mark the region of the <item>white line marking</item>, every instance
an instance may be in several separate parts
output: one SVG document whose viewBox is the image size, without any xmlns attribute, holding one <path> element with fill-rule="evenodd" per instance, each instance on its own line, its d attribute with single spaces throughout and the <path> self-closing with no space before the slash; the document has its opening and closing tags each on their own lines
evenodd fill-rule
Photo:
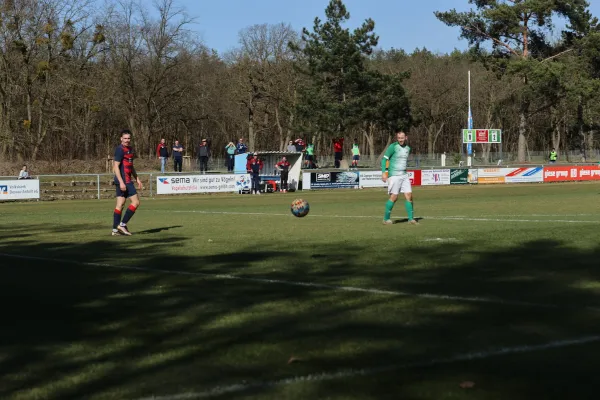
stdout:
<svg viewBox="0 0 600 400">
<path fill-rule="evenodd" d="M 201 392 L 191 392 L 172 395 L 144 397 L 138 400 L 184 400 L 208 398 L 251 390 L 264 389 L 306 382 L 319 382 L 363 376 L 373 375 L 403 369 L 429 367 L 465 361 L 485 359 L 498 356 L 539 351 L 592 343 L 600 341 L 600 336 L 588 336 L 576 339 L 555 341 L 540 345 L 527 345 L 511 347 L 506 347 L 484 351 L 459 354 L 448 358 L 440 358 L 427 361 L 391 365 L 360 369 L 345 369 L 332 372 L 326 372 L 301 376 L 296 376 L 279 380 L 248 383 L 242 383 L 215 387 L 209 390 Z"/>
<path fill-rule="evenodd" d="M 420 217 L 418 216 L 414 218 L 422 218 L 426 220 L 448 220 L 471 221 L 496 222 L 524 222 L 547 223 L 557 223 L 555 222 L 567 223 L 600 224 L 600 220 L 596 221 L 580 220 L 570 220 L 554 219 L 550 220 L 546 219 L 542 220 L 528 219 L 511 219 L 489 218 L 485 218 L 461 216 L 430 216 Z M 293 217 L 293 214 L 279 213 L 251 212 L 215 211 L 206 211 L 198 210 L 180 211 L 174 210 L 176 211 L 167 211 L 170 213 L 187 213 L 210 214 L 241 215 L 274 216 L 280 216 Z M 309 214 L 309 217 L 330 218 L 370 218 L 368 219 L 383 218 L 380 216 L 341 215 L 329 215 Z M 406 219 L 401 217 L 395 217 L 391 219 Z"/>
<path fill-rule="evenodd" d="M 455 238 L 426 238 L 420 241 L 425 242 L 450 242 L 448 241 L 454 242 L 459 241 Z"/>
<path fill-rule="evenodd" d="M 579 310 L 583 309 L 595 311 L 600 311 L 600 309 L 592 307 L 586 307 L 564 306 L 549 304 L 536 303 L 496 298 L 447 295 L 442 294 L 420 293 L 413 293 L 409 292 L 333 285 L 309 282 L 281 280 L 279 279 L 257 278 L 246 276 L 238 276 L 226 274 L 212 274 L 208 273 L 158 269 L 132 266 L 123 266 L 100 263 L 84 262 L 74 260 L 18 255 L 7 253 L 0 253 L 0 257 L 6 257 L 18 259 L 40 261 L 48 261 L 87 266 L 126 270 L 130 270 L 146 272 L 203 277 L 217 279 L 238 280 L 251 282 L 317 288 L 339 291 L 368 293 L 380 295 L 401 296 L 422 298 L 438 300 L 443 300 L 518 306 L 555 309 L 574 310 Z"/>
</svg>

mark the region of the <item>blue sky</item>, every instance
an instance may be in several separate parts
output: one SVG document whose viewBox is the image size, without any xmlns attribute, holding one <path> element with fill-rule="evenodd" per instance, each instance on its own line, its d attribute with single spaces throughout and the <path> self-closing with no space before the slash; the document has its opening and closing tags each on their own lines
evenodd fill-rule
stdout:
<svg viewBox="0 0 600 400">
<path fill-rule="evenodd" d="M 347 27 L 352 28 L 358 26 L 367 18 L 372 18 L 376 24 L 375 32 L 380 36 L 379 47 L 385 49 L 396 48 L 411 52 L 415 49 L 424 47 L 434 52 L 451 52 L 454 48 L 465 49 L 467 45 L 466 41 L 459 40 L 459 29 L 448 27 L 436 19 L 433 12 L 455 8 L 460 11 L 469 10 L 468 0 L 344 0 L 351 17 Z M 315 16 L 323 19 L 328 0 L 175 0 L 176 4 L 185 8 L 189 15 L 196 18 L 193 28 L 201 37 L 207 46 L 216 50 L 221 54 L 238 45 L 238 34 L 240 30 L 251 25 L 266 23 L 273 24 L 282 22 L 289 23 L 298 31 L 305 27 L 311 29 Z M 591 0 L 591 9 L 595 16 L 600 16 L 600 0 Z"/>
</svg>

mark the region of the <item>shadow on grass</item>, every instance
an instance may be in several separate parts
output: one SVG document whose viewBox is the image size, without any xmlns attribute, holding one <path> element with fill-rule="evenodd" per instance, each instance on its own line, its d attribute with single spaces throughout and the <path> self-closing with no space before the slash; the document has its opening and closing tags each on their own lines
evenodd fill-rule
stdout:
<svg viewBox="0 0 600 400">
<path fill-rule="evenodd" d="M 556 241 L 540 240 L 496 251 L 475 251 L 468 244 L 438 244 L 386 252 L 351 244 L 299 245 L 291 252 L 270 243 L 234 250 L 225 254 L 181 255 L 184 238 L 149 237 L 139 248 L 124 240 L 98 240 L 90 243 L 38 242 L 29 237 L 6 244 L 5 240 L 21 232 L 0 232 L 0 252 L 24 256 L 20 258 L 0 256 L 0 297 L 5 322 L 0 329 L 0 398 L 131 398 L 208 390 L 216 386 L 273 380 L 350 368 L 366 368 L 423 361 L 502 346 L 531 345 L 600 333 L 600 313 L 585 310 L 585 306 L 600 307 L 598 258 L 600 249 L 580 250 Z M 359 378 L 309 382 L 284 388 L 268 387 L 252 393 L 259 398 L 390 398 L 416 399 L 466 395 L 456 388 L 460 379 L 478 379 L 489 387 L 468 393 L 469 398 L 591 398 L 599 388 L 593 377 L 600 364 L 588 351 L 577 348 L 422 368 Z M 372 293 L 347 292 L 330 288 L 290 285 L 280 281 L 343 285 L 416 293 L 432 293 L 552 304 L 557 308 L 520 306 Z M 278 280 L 270 283 L 247 280 L 219 279 L 198 275 L 219 273 Z M 140 270 L 94 266 L 86 262 L 144 269 Z M 53 228 L 28 226 L 29 231 L 52 232 Z M 298 357 L 302 361 L 288 365 L 290 356 Z M 219 398 L 239 398 L 240 392 Z"/>
<path fill-rule="evenodd" d="M 171 229 L 182 228 L 181 224 L 176 226 L 172 226 L 159 228 L 150 229 L 142 231 L 136 232 L 136 234 L 152 234 L 159 233 L 171 230 Z"/>
</svg>

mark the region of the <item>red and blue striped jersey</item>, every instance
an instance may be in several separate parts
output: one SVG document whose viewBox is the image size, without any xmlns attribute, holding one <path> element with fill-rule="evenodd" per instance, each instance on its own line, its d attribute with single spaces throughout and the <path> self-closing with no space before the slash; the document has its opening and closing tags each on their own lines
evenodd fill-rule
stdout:
<svg viewBox="0 0 600 400">
<path fill-rule="evenodd" d="M 132 147 L 122 146 L 124 145 L 119 145 L 115 150 L 114 161 L 119 162 L 120 166 L 119 165 L 121 175 L 125 183 L 132 183 L 133 181 L 132 176 L 133 172 L 133 168 L 134 152 Z M 115 176 L 115 181 L 119 181 L 116 178 Z"/>
</svg>

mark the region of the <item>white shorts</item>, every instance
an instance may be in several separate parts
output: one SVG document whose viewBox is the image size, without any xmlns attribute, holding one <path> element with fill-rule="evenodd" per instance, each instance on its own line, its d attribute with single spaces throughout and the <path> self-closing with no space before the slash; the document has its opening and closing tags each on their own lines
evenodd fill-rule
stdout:
<svg viewBox="0 0 600 400">
<path fill-rule="evenodd" d="M 392 194 L 397 195 L 400 193 L 411 193 L 412 189 L 410 179 L 408 174 L 401 176 L 392 176 L 388 178 L 388 194 Z"/>
</svg>

